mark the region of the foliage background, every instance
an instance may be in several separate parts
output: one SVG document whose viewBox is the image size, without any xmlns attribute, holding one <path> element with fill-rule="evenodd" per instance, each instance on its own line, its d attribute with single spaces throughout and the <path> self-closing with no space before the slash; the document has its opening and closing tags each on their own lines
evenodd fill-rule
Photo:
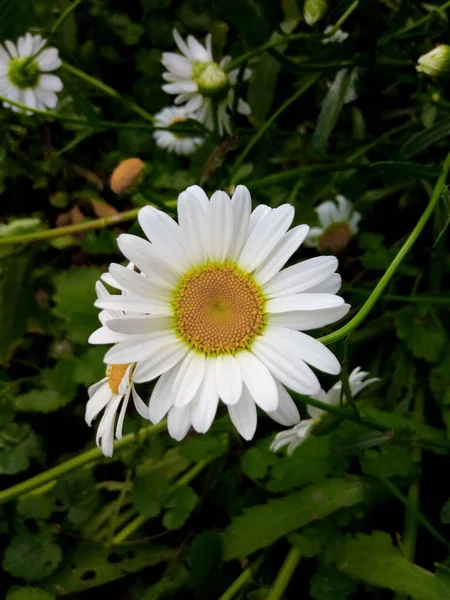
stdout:
<svg viewBox="0 0 450 600">
<path fill-rule="evenodd" d="M 235 136 L 221 141 L 212 136 L 190 160 L 167 155 L 153 144 L 151 124 L 96 87 L 62 68 L 64 87 L 56 117 L 20 116 L 0 108 L 0 483 L 3 490 L 93 448 L 93 432 L 83 422 L 87 386 L 103 377 L 103 348 L 87 346 L 87 337 L 97 326 L 93 284 L 111 261 L 119 260 L 114 238 L 122 231 L 140 232 L 133 221 L 29 244 L 11 244 L 7 238 L 114 215 L 152 201 L 172 209 L 178 192 L 199 180 L 209 192 L 241 182 L 249 187 L 255 202 L 296 204 L 296 222 L 314 223 L 314 205 L 342 192 L 363 215 L 361 231 L 340 257 L 344 296 L 357 313 L 413 228 L 426 206 L 448 150 L 450 118 L 447 83 L 416 74 L 416 59 L 439 43 L 448 42 L 450 5 L 392 0 L 330 1 L 324 18 L 312 28 L 303 23 L 301 1 L 178 0 L 85 0 L 62 23 L 52 39 L 66 62 L 99 79 L 152 114 L 171 101 L 161 90 L 161 51 L 173 49 L 172 28 L 201 37 L 212 31 L 216 54 L 238 56 L 265 43 L 283 20 L 297 20 L 295 32 L 306 35 L 270 52 L 254 51 L 252 81 L 243 91 L 252 106 L 252 118 L 235 118 Z M 3 554 L 0 596 L 12 600 L 46 600 L 67 596 L 87 600 L 103 593 L 114 599 L 211 598 L 312 598 L 320 600 L 411 598 L 430 600 L 450 598 L 448 471 L 450 413 L 448 323 L 449 254 L 446 233 L 449 217 L 449 195 L 445 187 L 430 221 L 363 325 L 331 347 L 344 362 L 344 372 L 360 365 L 382 381 L 357 400 L 358 411 L 326 416 L 319 430 L 290 457 L 267 450 L 275 432 L 274 423 L 260 416 L 256 440 L 245 444 L 233 430 L 227 416 L 217 419 L 209 434 L 174 443 L 166 434 L 133 436 L 142 424 L 130 414 L 126 427 L 131 439 L 108 460 L 97 454 L 80 468 L 26 494 L 0 497 L 0 536 Z M 0 41 L 20 35 L 30 27 L 46 34 L 70 3 L 64 0 L 1 0 Z M 149 176 L 141 195 L 116 197 L 108 187 L 109 174 L 120 160 L 136 155 L 148 164 Z M 330 96 L 329 85 L 340 68 L 358 68 L 357 100 L 343 104 L 344 88 Z M 350 9 L 342 27 L 351 34 L 345 44 L 321 44 L 321 33 Z M 277 116 L 276 111 L 296 93 L 296 99 Z M 314 255 L 302 248 L 299 259 Z"/>
</svg>

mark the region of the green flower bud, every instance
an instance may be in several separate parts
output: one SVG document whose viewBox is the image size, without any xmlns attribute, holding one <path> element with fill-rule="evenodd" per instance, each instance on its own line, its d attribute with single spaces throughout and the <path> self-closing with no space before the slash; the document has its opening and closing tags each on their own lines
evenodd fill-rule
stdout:
<svg viewBox="0 0 450 600">
<path fill-rule="evenodd" d="M 450 46 L 448 45 L 442 44 L 420 57 L 416 66 L 416 70 L 419 72 L 423 72 L 431 77 L 446 77 L 450 76 Z"/>
<path fill-rule="evenodd" d="M 10 62 L 8 72 L 8 77 L 12 84 L 20 89 L 33 88 L 37 86 L 41 73 L 38 64 L 32 60 L 30 63 L 29 58 L 13 58 Z"/>
<path fill-rule="evenodd" d="M 199 92 L 202 96 L 219 100 L 225 97 L 229 90 L 230 86 L 227 74 L 216 62 L 195 62 L 193 65 L 193 70 L 192 74 L 193 80 L 197 83 Z"/>
<path fill-rule="evenodd" d="M 311 26 L 321 19 L 325 14 L 327 10 L 328 6 L 328 0 L 305 0 L 304 6 L 303 13 L 304 18 L 307 24 Z"/>
</svg>

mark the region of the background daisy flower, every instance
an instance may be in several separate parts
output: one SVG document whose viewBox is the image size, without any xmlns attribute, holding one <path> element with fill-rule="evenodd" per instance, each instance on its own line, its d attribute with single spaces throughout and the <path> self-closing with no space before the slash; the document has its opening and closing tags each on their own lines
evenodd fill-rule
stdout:
<svg viewBox="0 0 450 600">
<path fill-rule="evenodd" d="M 277 451 L 287 445 L 287 454 L 291 456 L 294 451 L 309 435 L 312 429 L 326 412 L 312 405 L 308 405 L 307 409 L 310 419 L 303 420 L 292 428 L 277 434 L 271 444 L 270 450 Z M 372 383 L 380 381 L 377 377 L 365 379 L 369 373 L 361 371 L 361 367 L 356 367 L 349 376 L 349 384 L 352 396 L 354 397 Z M 338 381 L 327 393 L 322 388 L 318 394 L 311 396 L 313 398 L 329 405 L 336 406 L 339 404 L 342 385 L 342 381 Z M 344 402 L 347 400 L 344 394 Z"/>
<path fill-rule="evenodd" d="M 24 36 L 19 38 L 16 45 L 7 39 L 0 48 L 0 95 L 31 108 L 43 110 L 55 108 L 58 100 L 56 93 L 61 91 L 63 87 L 61 79 L 57 76 L 48 73 L 59 68 L 61 63 L 57 49 L 52 47 L 42 50 L 46 42 L 40 35 L 34 35 L 28 33 Z M 6 102 L 2 102 L 4 106 L 9 107 L 16 112 L 21 112 L 21 109 Z M 30 59 L 38 52 L 40 53 L 34 58 Z"/>
<path fill-rule="evenodd" d="M 258 406 L 278 422 L 292 425 L 299 421 L 298 409 L 284 387 L 309 395 L 318 393 L 321 385 L 311 367 L 330 374 L 340 373 L 340 363 L 327 347 L 303 332 L 332 323 L 344 316 L 350 308 L 337 294 L 342 279 L 336 274 L 337 258 L 330 256 L 313 258 L 281 270 L 306 236 L 310 227 L 302 224 L 288 231 L 294 217 L 294 208 L 287 204 L 274 209 L 260 204 L 252 213 L 250 192 L 243 186 L 238 186 L 232 198 L 222 191 L 215 192 L 210 200 L 200 187 L 192 186 L 180 195 L 178 201 L 178 223 L 162 212 L 150 206 L 140 209 L 139 222 L 150 242 L 129 234 L 120 235 L 117 242 L 123 254 L 140 269 L 141 274 L 116 264 L 109 265 L 110 280 L 123 294 L 98 298 L 96 306 L 108 311 L 121 311 L 124 315 L 104 320 L 104 327 L 94 334 L 96 343 L 115 343 L 104 358 L 108 364 L 137 363 L 133 377 L 136 383 L 157 380 L 150 399 L 149 419 L 156 424 L 168 414 L 168 432 L 176 439 L 183 439 L 191 425 L 200 433 L 206 433 L 214 419 L 220 399 L 226 405 L 236 429 L 247 440 L 253 437 L 256 427 Z"/>
<path fill-rule="evenodd" d="M 204 47 L 195 37 L 189 35 L 185 42 L 175 29 L 173 33 L 175 42 L 181 53 L 163 52 L 162 63 L 167 70 L 162 77 L 168 82 L 161 87 L 168 94 L 176 94 L 175 104 L 186 104 L 187 113 L 194 113 L 196 119 L 205 125 L 209 129 L 213 131 L 216 111 L 219 134 L 223 135 L 224 131 L 231 134 L 230 120 L 227 111 L 232 109 L 234 102 L 234 87 L 237 82 L 238 69 L 228 73 L 224 71 L 224 67 L 230 62 L 231 56 L 224 57 L 220 63 L 214 61 L 211 44 L 211 34 L 207 35 Z M 249 105 L 241 97 L 237 103 L 237 112 L 243 115 L 249 115 L 251 111 Z M 244 75 L 244 81 L 250 77 L 251 71 L 246 69 Z"/>
<path fill-rule="evenodd" d="M 153 136 L 158 146 L 165 149 L 169 152 L 173 152 L 180 155 L 188 155 L 194 152 L 203 142 L 203 138 L 199 137 L 189 137 L 183 134 L 177 133 L 173 131 L 161 130 L 155 130 Z M 163 109 L 155 115 L 155 127 L 169 127 L 177 123 L 182 123 L 189 119 L 195 119 L 194 115 L 187 110 L 185 106 L 178 107 L 167 107 Z"/>
</svg>

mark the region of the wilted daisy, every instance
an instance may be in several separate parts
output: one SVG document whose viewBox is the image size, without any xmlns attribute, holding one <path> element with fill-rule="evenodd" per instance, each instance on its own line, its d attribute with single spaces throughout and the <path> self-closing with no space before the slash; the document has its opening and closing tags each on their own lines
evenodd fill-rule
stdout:
<svg viewBox="0 0 450 600">
<path fill-rule="evenodd" d="M 207 34 L 205 47 L 194 37 L 189 35 L 185 42 L 175 29 L 173 33 L 175 42 L 182 54 L 163 52 L 162 62 L 167 71 L 162 76 L 168 83 L 162 86 L 163 90 L 170 94 L 176 94 L 175 104 L 186 104 L 186 109 L 190 114 L 194 113 L 196 119 L 205 125 L 208 129 L 213 130 L 216 117 L 220 136 L 225 131 L 231 134 L 230 121 L 227 110 L 232 109 L 234 102 L 234 87 L 237 83 L 238 69 L 226 73 L 224 68 L 232 58 L 228 56 L 223 58 L 220 63 L 214 61 L 211 44 L 211 35 Z M 241 97 L 237 103 L 237 112 L 243 115 L 250 115 L 250 107 Z M 244 80 L 250 78 L 251 70 L 245 69 Z"/>
<path fill-rule="evenodd" d="M 287 445 L 287 454 L 291 456 L 294 451 L 309 435 L 312 429 L 326 412 L 309 404 L 307 410 L 311 418 L 300 422 L 292 428 L 277 434 L 274 439 L 270 447 L 271 450 L 277 451 Z M 378 378 L 372 378 L 364 380 L 369 373 L 362 371 L 360 367 L 356 367 L 349 376 L 349 384 L 352 396 L 354 397 L 371 384 L 381 380 Z M 342 382 L 338 381 L 327 393 L 322 388 L 319 393 L 311 396 L 313 398 L 329 405 L 336 406 L 340 403 L 340 398 Z M 344 394 L 344 403 L 347 400 Z"/>
<path fill-rule="evenodd" d="M 328 35 L 333 29 L 333 25 L 330 25 L 325 28 L 324 32 L 324 36 L 322 40 L 322 44 L 335 43 L 341 43 L 345 41 L 349 37 L 349 33 L 346 32 L 340 29 L 336 30 L 332 36 Z"/>
<path fill-rule="evenodd" d="M 343 195 L 337 195 L 335 201 L 327 201 L 322 203 L 315 209 L 320 226 L 311 228 L 305 240 L 305 246 L 311 247 L 315 247 L 321 251 L 329 249 L 333 252 L 338 253 L 344 250 L 350 240 L 358 231 L 358 226 L 361 216 L 358 212 L 353 209 L 353 205 Z"/>
<path fill-rule="evenodd" d="M 153 136 L 158 146 L 165 149 L 170 152 L 173 152 L 180 155 L 188 155 L 194 152 L 200 146 L 203 141 L 202 137 L 189 137 L 183 134 L 177 133 L 173 131 L 161 130 L 155 130 Z M 175 107 L 167 107 L 163 109 L 155 115 L 155 126 L 167 128 L 178 123 L 182 123 L 190 119 L 195 119 L 195 116 L 187 110 L 185 106 Z"/>
<path fill-rule="evenodd" d="M 101 447 L 103 454 L 110 457 L 113 453 L 114 429 L 116 438 L 121 440 L 124 420 L 130 396 L 132 395 L 135 407 L 141 416 L 148 419 L 148 408 L 135 390 L 132 379 L 134 364 L 108 364 L 106 371 L 106 376 L 88 389 L 89 400 L 86 405 L 85 420 L 90 427 L 94 419 L 103 411 L 103 415 L 97 429 L 96 440 L 97 445 Z M 105 311 L 100 312 L 99 318 L 102 324 L 107 320 L 125 314 L 121 311 Z M 101 336 L 103 340 L 108 334 L 108 329 L 103 326 L 91 335 L 90 342 L 95 343 L 96 337 Z M 103 298 L 111 296 L 101 282 L 97 282 L 96 289 L 98 298 Z M 115 425 L 117 413 L 120 407 L 120 411 L 116 427 Z"/>
<path fill-rule="evenodd" d="M 40 35 L 34 35 L 28 33 L 18 39 L 17 44 L 7 40 L 0 47 L 0 95 L 33 109 L 43 110 L 55 107 L 58 102 L 56 92 L 61 91 L 63 86 L 60 78 L 48 73 L 60 67 L 61 63 L 57 49 L 52 47 L 43 49 L 46 42 Z M 9 107 L 17 113 L 22 110 L 4 101 L 4 106 Z M 36 58 L 32 57 L 39 52 Z M 32 111 L 27 111 L 29 115 Z"/>
<path fill-rule="evenodd" d="M 214 419 L 220 399 L 225 403 L 235 427 L 245 439 L 252 439 L 256 428 L 258 406 L 278 422 L 293 425 L 299 421 L 299 414 L 295 404 L 283 386 L 306 395 L 319 393 L 320 384 L 311 367 L 335 375 L 341 370 L 338 360 L 324 345 L 302 332 L 332 323 L 345 315 L 350 308 L 337 293 L 342 279 L 336 274 L 337 258 L 330 256 L 316 257 L 281 270 L 308 234 L 308 225 L 299 225 L 288 231 L 294 217 L 294 208 L 287 204 L 274 209 L 262 204 L 251 213 L 251 197 L 247 188 L 238 185 L 231 200 L 224 191 L 215 192 L 210 200 L 199 186 L 191 186 L 178 197 L 178 223 L 162 212 L 148 205 L 139 212 L 139 222 L 150 242 L 130 234 L 119 235 L 118 244 L 124 255 L 138 267 L 141 274 L 114 263 L 109 268 L 110 280 L 123 294 L 99 298 L 95 305 L 108 311 L 123 311 L 125 315 L 104 320 L 105 328 L 97 331 L 94 342 L 115 343 L 104 358 L 108 364 L 136 363 L 133 378 L 136 383 L 152 381 L 159 377 L 150 398 L 149 419 L 156 424 L 167 414 L 169 434 L 178 440 L 183 438 L 191 426 L 200 433 L 206 433 Z"/>
</svg>

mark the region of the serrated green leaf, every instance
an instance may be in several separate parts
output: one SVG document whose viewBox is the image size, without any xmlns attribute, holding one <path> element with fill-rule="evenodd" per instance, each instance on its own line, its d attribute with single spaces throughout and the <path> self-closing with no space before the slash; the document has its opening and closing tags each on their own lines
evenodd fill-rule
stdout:
<svg viewBox="0 0 450 600">
<path fill-rule="evenodd" d="M 392 444 L 385 444 L 378 450 L 366 450 L 361 457 L 360 462 L 364 473 L 370 475 L 377 477 L 378 476 L 388 478 L 395 476 L 405 477 L 410 476 L 414 473 L 416 468 L 410 450 L 403 446 L 396 446 Z"/>
<path fill-rule="evenodd" d="M 163 518 L 163 524 L 166 529 L 178 529 L 183 526 L 196 506 L 198 499 L 197 495 L 191 487 L 176 487 L 164 503 L 165 507 L 172 509 L 167 511 Z"/>
<path fill-rule="evenodd" d="M 58 504 L 59 508 L 66 508 L 68 520 L 75 525 L 79 525 L 95 514 L 100 504 L 100 497 L 98 492 L 95 487 L 96 481 L 91 471 L 83 470 L 78 470 L 59 479 L 52 491 L 52 496 Z"/>
<path fill-rule="evenodd" d="M 3 428 L 0 434 L 0 473 L 11 475 L 28 469 L 31 459 L 35 458 L 42 464 L 44 457 L 44 453 L 41 439 L 31 428 L 27 423 L 20 424 L 14 423 L 10 423 L 7 427 Z"/>
<path fill-rule="evenodd" d="M 184 441 L 180 446 L 180 454 L 193 462 L 198 462 L 202 460 L 214 459 L 225 454 L 228 448 L 228 436 L 210 433 L 204 435 L 192 437 Z"/>
<path fill-rule="evenodd" d="M 356 590 L 357 584 L 354 580 L 344 573 L 332 567 L 326 566 L 321 566 L 314 574 L 311 580 L 310 592 L 311 596 L 314 600 L 348 600 Z"/>
<path fill-rule="evenodd" d="M 31 495 L 20 497 L 17 502 L 17 512 L 26 518 L 47 519 L 53 511 L 53 504 L 51 499 L 45 495 L 40 494 L 38 495 Z"/>
<path fill-rule="evenodd" d="M 16 577 L 29 581 L 39 581 L 53 573 L 60 563 L 62 559 L 62 552 L 60 547 L 52 541 L 51 529 L 46 527 L 41 529 L 38 533 L 34 534 L 28 533 L 21 533 L 14 536 L 6 548 L 4 554 L 3 563 L 3 567 L 7 572 Z"/>
<path fill-rule="evenodd" d="M 397 312 L 395 316 L 396 329 L 398 337 L 403 340 L 406 346 L 416 358 L 423 359 L 428 362 L 436 362 L 439 358 L 447 343 L 447 337 L 446 332 L 436 312 L 433 308 L 426 306 L 406 306 Z"/>
<path fill-rule="evenodd" d="M 269 111 L 273 101 L 276 83 L 280 68 L 280 63 L 268 53 L 263 53 L 260 58 L 256 67 L 253 71 L 249 86 L 248 95 L 247 99 L 252 109 L 252 117 L 258 123 L 263 123 Z"/>
<path fill-rule="evenodd" d="M 430 572 L 409 561 L 399 550 L 393 546 L 390 536 L 386 532 L 376 531 L 369 535 L 359 533 L 353 539 L 348 539 L 338 547 L 337 567 L 351 576 L 376 586 L 385 587 L 398 593 L 407 595 L 417 600 L 440 600 L 450 597 L 450 585 Z"/>
<path fill-rule="evenodd" d="M 243 515 L 233 519 L 232 523 L 224 532 L 224 560 L 243 557 L 262 547 L 266 547 L 282 536 L 311 522 L 322 519 L 341 508 L 358 504 L 366 499 L 366 483 L 364 479 L 357 477 L 326 479 L 320 484 L 310 485 L 300 491 L 279 499 L 273 499 L 263 505 L 254 506 L 244 511 Z"/>
<path fill-rule="evenodd" d="M 132 493 L 132 498 L 133 504 L 140 514 L 149 518 L 153 518 L 159 514 L 166 499 L 169 493 L 170 483 L 165 474 L 158 472 L 151 472 L 146 475 L 141 475 L 137 477 L 134 483 Z"/>
<path fill-rule="evenodd" d="M 162 577 L 154 584 L 146 588 L 138 600 L 169 600 L 177 596 L 177 592 L 181 591 L 188 587 L 190 580 L 190 576 L 188 570 L 182 565 L 173 564 L 164 573 Z"/>
<path fill-rule="evenodd" d="M 6 600 L 55 600 L 55 596 L 48 593 L 39 588 L 26 586 L 28 587 L 15 587 L 9 590 L 6 595 Z"/>
<path fill-rule="evenodd" d="M 257 480 L 264 479 L 269 471 L 269 467 L 275 464 L 278 460 L 276 455 L 266 447 L 260 447 L 256 446 L 251 448 L 244 453 L 241 459 L 241 466 L 244 473 L 252 479 Z"/>
</svg>

